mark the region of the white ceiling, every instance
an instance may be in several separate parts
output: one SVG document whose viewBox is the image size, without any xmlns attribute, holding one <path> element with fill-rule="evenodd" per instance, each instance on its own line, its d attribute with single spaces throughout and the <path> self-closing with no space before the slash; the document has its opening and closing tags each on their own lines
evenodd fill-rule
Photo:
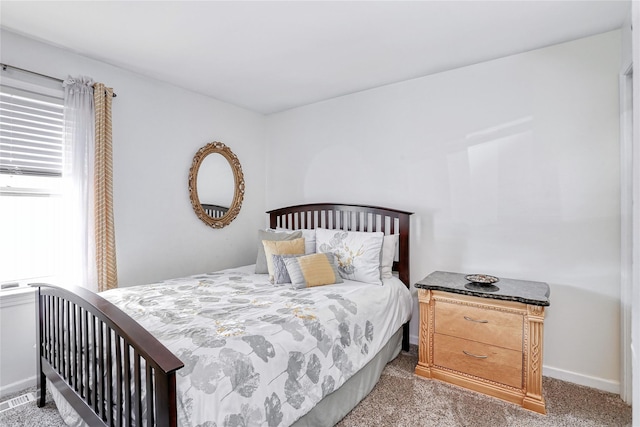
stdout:
<svg viewBox="0 0 640 427">
<path fill-rule="evenodd" d="M 267 114 L 363 90 L 563 42 L 620 28 L 630 9 L 630 1 L 478 1 L 286 2 L 140 1 L 68 2 L 52 1 L 38 2 L 1 0 L 0 5 L 0 25 L 5 29 L 51 44 L 258 112 Z"/>
</svg>

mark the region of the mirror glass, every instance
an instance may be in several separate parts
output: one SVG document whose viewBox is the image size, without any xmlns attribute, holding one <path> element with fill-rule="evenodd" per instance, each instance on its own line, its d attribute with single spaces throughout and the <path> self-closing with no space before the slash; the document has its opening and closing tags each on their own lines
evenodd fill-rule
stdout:
<svg viewBox="0 0 640 427">
<path fill-rule="evenodd" d="M 232 222 L 238 214 L 244 197 L 244 180 L 240 163 L 236 155 L 224 144 L 220 142 L 212 142 L 199 149 L 194 157 L 189 175 L 189 190 L 192 207 L 199 218 L 208 225 L 214 228 L 222 228 Z"/>
<path fill-rule="evenodd" d="M 235 191 L 234 175 L 229 163 L 226 158 L 217 153 L 212 153 L 207 156 L 203 160 L 198 173 L 197 182 L 197 189 L 200 201 L 202 205 L 214 205 L 228 209 L 231 205 Z"/>
</svg>

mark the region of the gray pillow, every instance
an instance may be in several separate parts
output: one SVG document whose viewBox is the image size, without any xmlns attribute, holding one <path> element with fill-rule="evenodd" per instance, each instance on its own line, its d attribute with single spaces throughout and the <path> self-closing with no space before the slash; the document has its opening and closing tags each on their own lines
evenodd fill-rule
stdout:
<svg viewBox="0 0 640 427">
<path fill-rule="evenodd" d="M 288 254 L 286 255 L 272 255 L 273 262 L 274 268 L 274 279 L 273 283 L 275 284 L 292 283 L 289 275 L 287 269 L 284 259 L 289 258 L 302 256 L 303 255 Z"/>
<path fill-rule="evenodd" d="M 264 247 L 262 243 L 263 240 L 274 241 L 291 240 L 303 237 L 302 236 L 302 232 L 298 231 L 289 233 L 281 233 L 264 230 L 258 230 L 258 250 L 255 269 L 255 273 L 260 274 L 268 273 L 268 269 Z"/>
</svg>

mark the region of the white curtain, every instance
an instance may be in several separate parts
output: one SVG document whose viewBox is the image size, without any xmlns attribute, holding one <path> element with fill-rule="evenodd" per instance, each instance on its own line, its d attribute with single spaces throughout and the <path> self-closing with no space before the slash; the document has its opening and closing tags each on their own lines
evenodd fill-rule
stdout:
<svg viewBox="0 0 640 427">
<path fill-rule="evenodd" d="M 62 283 L 85 287 L 97 292 L 97 278 L 95 258 L 94 203 L 94 121 L 95 112 L 92 79 L 82 76 L 66 79 L 63 84 L 65 90 L 64 107 L 64 117 L 65 127 L 63 175 L 64 184 L 65 220 L 64 258 L 62 276 Z"/>
</svg>

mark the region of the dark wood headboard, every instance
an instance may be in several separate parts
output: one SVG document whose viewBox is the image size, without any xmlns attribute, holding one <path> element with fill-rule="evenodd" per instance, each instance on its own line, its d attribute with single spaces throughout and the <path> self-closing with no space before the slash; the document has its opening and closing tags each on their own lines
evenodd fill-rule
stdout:
<svg viewBox="0 0 640 427">
<path fill-rule="evenodd" d="M 410 226 L 410 212 L 381 207 L 330 203 L 318 203 L 292 206 L 275 209 L 267 212 L 270 218 L 270 228 L 280 227 L 294 230 L 299 229 L 313 229 L 317 228 L 338 229 L 353 231 L 373 232 L 380 231 L 386 234 L 399 234 L 398 260 L 394 264 L 393 270 L 398 272 L 400 280 L 408 287 L 410 286 L 410 250 L 409 246 Z"/>
</svg>

